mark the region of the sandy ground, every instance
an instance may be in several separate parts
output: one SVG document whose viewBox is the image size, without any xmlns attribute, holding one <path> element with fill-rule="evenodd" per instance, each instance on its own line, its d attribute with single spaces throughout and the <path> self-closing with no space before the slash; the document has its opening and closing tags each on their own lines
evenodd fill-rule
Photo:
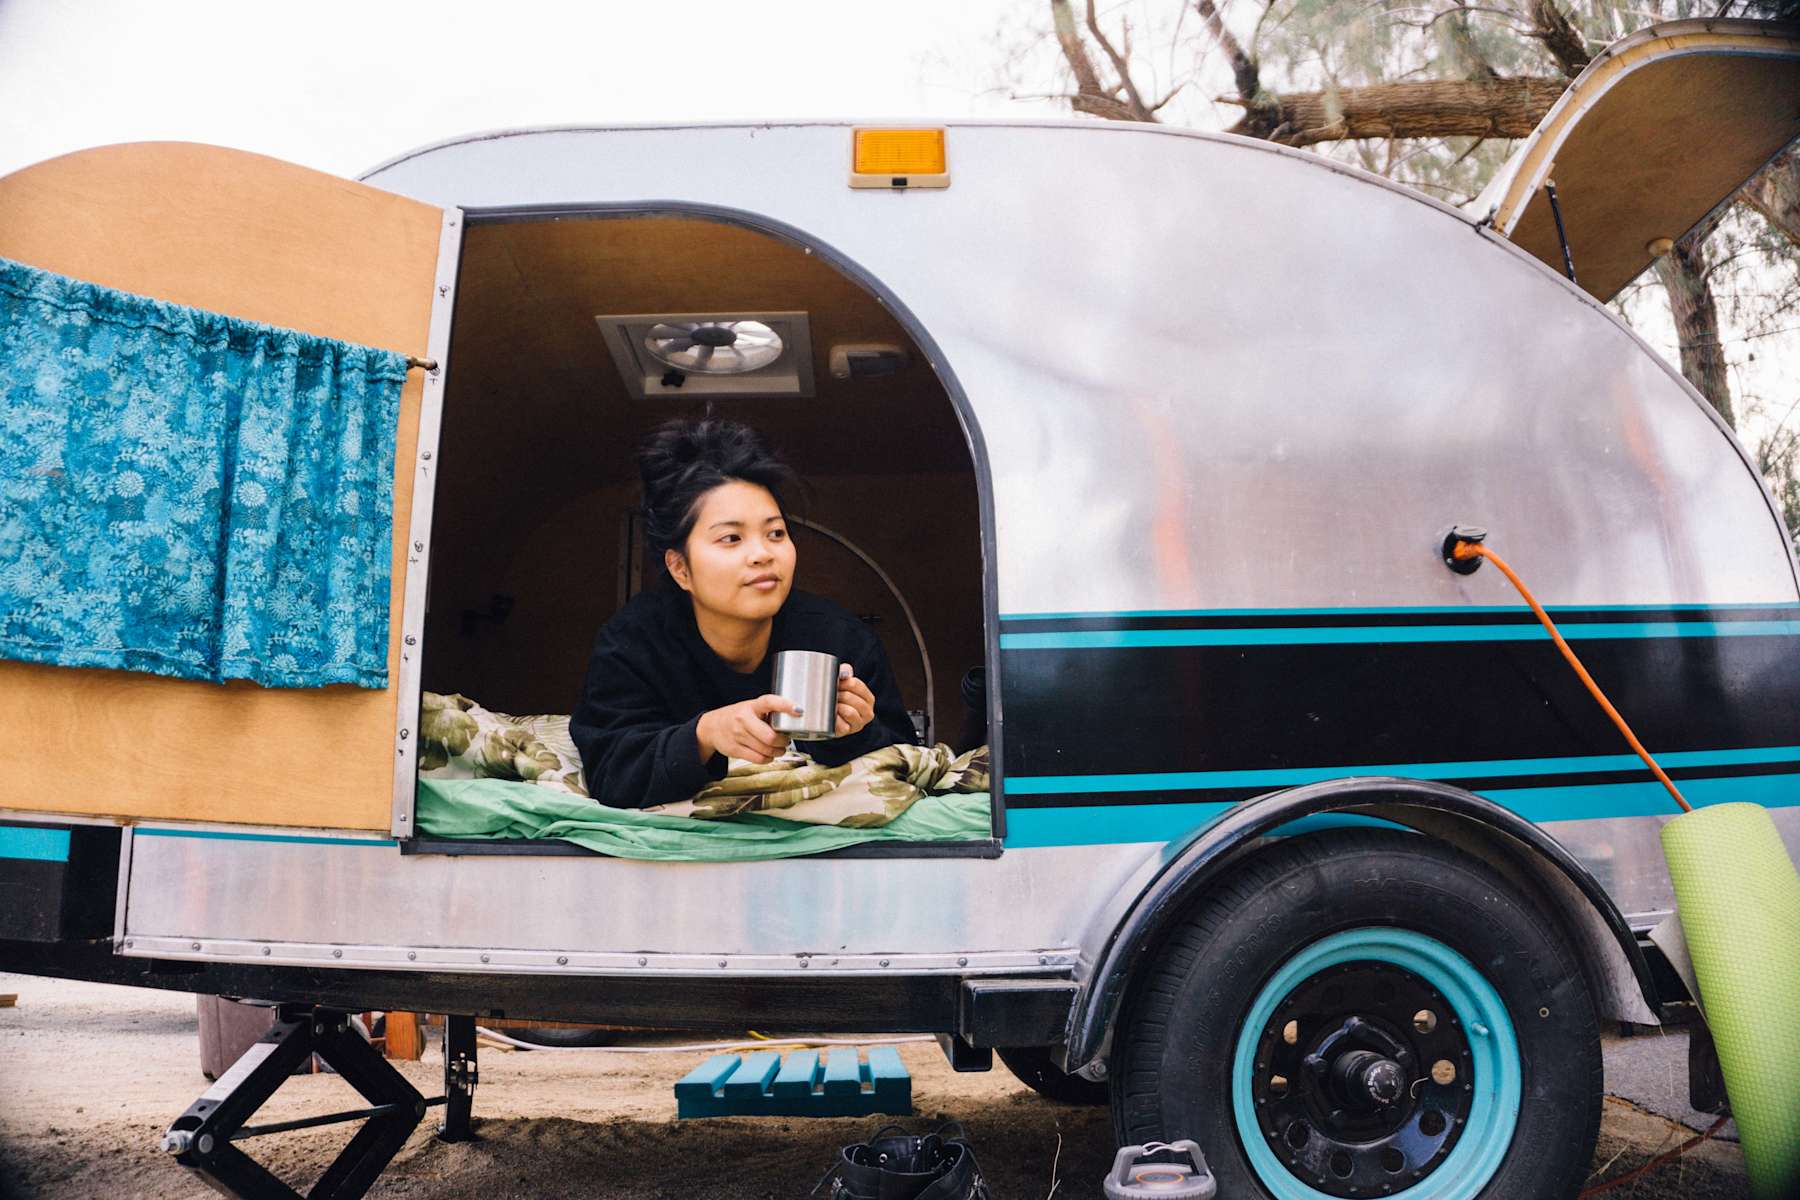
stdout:
<svg viewBox="0 0 1800 1200">
<path fill-rule="evenodd" d="M 830 1163 L 837 1147 L 867 1135 L 882 1119 L 824 1120 L 750 1119 L 675 1121 L 671 1084 L 703 1056 L 696 1054 L 504 1053 L 483 1047 L 475 1105 L 478 1141 L 454 1145 L 437 1143 L 432 1112 L 369 1195 L 441 1200 L 584 1197 L 590 1200 L 747 1200 L 804 1197 Z M 162 1130 L 208 1085 L 199 1070 L 194 1000 L 186 994 L 0 974 L 0 992 L 18 992 L 19 1006 L 0 1010 L 0 1196 L 10 1200 L 196 1198 L 215 1194 L 156 1149 Z M 942 1114 L 963 1121 L 999 1199 L 1058 1197 L 1097 1196 L 1114 1148 L 1105 1110 L 1062 1107 L 1039 1098 L 1003 1071 L 956 1075 L 932 1043 L 900 1047 L 914 1080 L 915 1126 Z M 1710 1142 L 1641 1181 L 1606 1193 L 1611 1198 L 1747 1196 L 1741 1151 L 1735 1144 Z M 1687 1127 L 1626 1100 L 1608 1098 L 1594 1178 L 1612 1178 L 1689 1135 Z M 275 1135 L 250 1144 L 259 1160 L 303 1192 L 349 1134 L 340 1127 Z M 272 1121 L 362 1105 L 351 1089 L 332 1075 L 293 1078 L 257 1116 Z M 1637 1039 L 1622 1048 L 1666 1084 L 1685 1070 L 1680 1039 Z M 427 1096 L 442 1093 L 441 1058 L 434 1043 L 423 1062 L 399 1065 Z"/>
</svg>

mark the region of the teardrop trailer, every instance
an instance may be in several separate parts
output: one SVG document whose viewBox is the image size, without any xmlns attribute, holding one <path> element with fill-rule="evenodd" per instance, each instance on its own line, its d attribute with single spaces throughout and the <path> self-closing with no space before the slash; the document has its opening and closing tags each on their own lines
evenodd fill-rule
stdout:
<svg viewBox="0 0 1800 1200">
<path fill-rule="evenodd" d="M 964 123 L 942 129 L 943 162 L 845 173 L 857 126 L 830 123 L 524 131 L 457 140 L 401 156 L 353 183 L 237 152 L 165 144 L 90 150 L 0 178 L 0 256 L 197 307 L 419 355 L 400 408 L 388 686 L 287 691 L 0 662 L 0 713 L 20 736 L 0 747 L 0 871 L 26 901 L 0 919 L 6 968 L 317 1006 L 638 1025 L 938 1033 L 957 1066 L 981 1070 L 997 1050 L 1044 1091 L 1109 1095 L 1120 1141 L 1197 1140 L 1227 1195 L 1562 1195 L 1588 1168 L 1599 1117 L 1603 1023 L 1656 1024 L 1671 982 L 1639 938 L 1674 908 L 1657 841 L 1659 794 L 1497 573 L 1445 570 L 1445 530 L 1475 520 L 1523 568 L 1623 711 L 1696 799 L 1758 799 L 1800 847 L 1800 580 L 1783 522 L 1747 456 L 1700 398 L 1601 303 L 1794 136 L 1797 45 L 1791 29 L 1719 21 L 1637 34 L 1594 63 L 1473 216 L 1322 159 L 1228 136 L 1090 123 Z M 418 822 L 420 695 L 459 691 L 509 711 L 567 711 L 594 627 L 642 581 L 626 454 L 644 428 L 706 400 L 766 430 L 813 483 L 817 560 L 888 615 L 877 627 L 929 734 L 951 723 L 950 680 L 980 664 L 993 773 L 987 829 L 966 840 L 882 841 L 795 860 L 667 863 L 610 858 L 554 843 L 434 838 Z M 275 1087 L 257 1068 L 325 1043 L 384 1110 L 332 1170 L 341 1195 L 359 1194 L 420 1119 L 407 1096 L 295 1007 L 267 1045 L 176 1123 L 181 1162 L 246 1195 L 258 1185 L 225 1140 L 203 1149 L 197 1135 Z M 1620 116 L 1692 84 L 1691 70 L 1740 86 L 1748 113 L 1676 187 L 1618 173 L 1670 133 Z M 636 356 L 656 323 L 756 321 L 795 347 L 763 393 Z M 447 1050 L 452 1133 L 467 1123 L 474 1050 L 456 1035 Z M 1541 183 L 1551 161 L 1581 286 L 1569 282 Z"/>
</svg>

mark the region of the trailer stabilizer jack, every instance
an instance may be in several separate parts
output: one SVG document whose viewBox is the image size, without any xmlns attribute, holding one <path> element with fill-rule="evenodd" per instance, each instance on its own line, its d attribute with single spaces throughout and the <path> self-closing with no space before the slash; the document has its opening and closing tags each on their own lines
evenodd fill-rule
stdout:
<svg viewBox="0 0 1800 1200">
<path fill-rule="evenodd" d="M 445 1102 L 425 1099 L 382 1055 L 350 1027 L 347 1013 L 302 1005 L 282 1005 L 272 1028 L 169 1127 L 161 1146 L 218 1193 L 247 1200 L 301 1200 L 301 1195 L 232 1144 L 248 1137 L 359 1119 L 365 1122 L 305 1196 L 310 1200 L 355 1200 L 363 1195 L 420 1123 L 428 1106 Z M 372 1104 L 368 1108 L 258 1126 L 245 1124 L 304 1060 L 315 1053 Z"/>
</svg>

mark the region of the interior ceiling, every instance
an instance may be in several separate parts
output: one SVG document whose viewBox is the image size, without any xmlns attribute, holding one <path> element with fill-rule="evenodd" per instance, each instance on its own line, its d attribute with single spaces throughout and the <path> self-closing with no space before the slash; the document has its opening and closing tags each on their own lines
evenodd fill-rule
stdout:
<svg viewBox="0 0 1800 1200">
<path fill-rule="evenodd" d="M 757 427 L 804 477 L 838 472 L 970 470 L 970 454 L 950 403 L 916 347 L 877 300 L 830 267 L 796 248 L 748 229 L 689 218 L 632 218 L 569 218 L 470 226 L 463 249 L 448 377 L 442 454 L 445 471 L 472 483 L 482 474 L 514 495 L 526 490 L 539 505 L 563 503 L 606 482 L 636 477 L 630 454 L 643 431 L 670 417 L 698 415 L 704 399 L 658 396 L 637 401 L 628 396 L 594 319 L 599 314 L 798 310 L 809 314 L 816 397 L 714 399 L 714 412 Z M 837 381 L 827 370 L 833 344 L 888 342 L 907 348 L 912 365 L 892 377 Z"/>
</svg>

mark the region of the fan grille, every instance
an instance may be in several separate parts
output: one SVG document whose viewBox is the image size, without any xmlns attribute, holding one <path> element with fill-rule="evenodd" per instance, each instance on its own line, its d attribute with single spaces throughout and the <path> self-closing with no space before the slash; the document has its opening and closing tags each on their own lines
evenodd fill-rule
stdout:
<svg viewBox="0 0 1800 1200">
<path fill-rule="evenodd" d="M 642 340 L 646 351 L 660 363 L 683 371 L 706 375 L 733 375 L 757 370 L 774 362 L 781 356 L 784 342 L 775 329 L 759 320 L 714 322 L 661 322 L 652 327 Z"/>
</svg>

